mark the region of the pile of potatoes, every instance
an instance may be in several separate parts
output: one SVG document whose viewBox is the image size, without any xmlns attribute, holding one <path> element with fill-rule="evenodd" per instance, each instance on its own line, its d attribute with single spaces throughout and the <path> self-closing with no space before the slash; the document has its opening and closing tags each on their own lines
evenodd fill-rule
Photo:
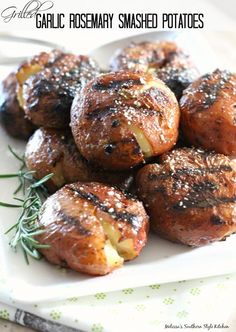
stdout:
<svg viewBox="0 0 236 332">
<path fill-rule="evenodd" d="M 26 146 L 25 157 L 27 167 L 38 180 L 50 173 L 55 174 L 45 184 L 50 195 L 42 207 L 37 223 L 45 232 L 36 237 L 39 242 L 51 246 L 40 250 L 49 262 L 93 275 L 104 275 L 138 256 L 147 242 L 149 227 L 160 236 L 172 241 L 195 247 L 224 239 L 236 231 L 236 170 L 233 158 L 236 154 L 236 75 L 226 70 L 217 70 L 199 77 L 199 72 L 187 54 L 172 41 L 133 43 L 115 53 L 110 62 L 110 71 L 103 72 L 91 57 L 64 53 L 57 49 L 47 53 L 43 52 L 20 65 L 17 71 L 10 74 L 0 85 L 0 120 L 7 133 L 18 138 L 29 139 Z"/>
</svg>

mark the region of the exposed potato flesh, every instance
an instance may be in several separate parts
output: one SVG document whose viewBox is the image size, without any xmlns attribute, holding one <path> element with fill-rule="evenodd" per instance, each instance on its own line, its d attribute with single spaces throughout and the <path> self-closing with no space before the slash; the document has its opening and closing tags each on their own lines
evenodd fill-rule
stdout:
<svg viewBox="0 0 236 332">
<path fill-rule="evenodd" d="M 82 157 L 75 144 L 71 132 L 68 130 L 64 130 L 39 128 L 30 139 L 26 147 L 25 156 L 26 165 L 29 170 L 34 172 L 34 177 L 40 179 L 50 173 L 54 174 L 52 178 L 45 184 L 51 193 L 60 188 L 65 184 L 77 181 L 81 181 L 85 182 L 90 181 L 95 181 L 112 184 L 127 190 L 132 182 L 133 176 L 132 172 L 113 172 L 105 171 L 100 168 L 98 169 L 91 165 Z"/>
<path fill-rule="evenodd" d="M 132 168 L 142 163 L 145 163 L 147 159 L 159 155 L 172 148 L 176 142 L 178 134 L 179 116 L 179 110 L 178 103 L 174 95 L 166 85 L 161 81 L 149 74 L 121 71 L 122 72 L 110 73 L 101 75 L 87 84 L 81 93 L 76 96 L 73 102 L 71 113 L 71 122 L 72 132 L 76 143 L 81 153 L 87 160 L 107 169 L 116 170 L 123 170 Z"/>
<path fill-rule="evenodd" d="M 117 245 L 117 250 L 122 257 L 124 257 L 125 260 L 131 260 L 135 258 L 136 256 L 135 249 L 134 251 L 133 244 L 133 240 L 131 239 L 126 239 L 122 241 L 120 241 Z"/>
<path fill-rule="evenodd" d="M 26 80 L 33 75 L 34 75 L 39 72 L 44 68 L 36 64 L 31 66 L 25 70 L 22 69 L 16 74 L 19 84 L 17 91 L 17 96 L 19 103 L 22 108 L 24 108 L 25 102 L 24 104 L 23 91 L 23 85 Z"/>
<path fill-rule="evenodd" d="M 25 102 L 24 104 L 23 92 L 23 84 L 32 76 L 43 70 L 46 65 L 50 62 L 52 62 L 56 60 L 61 54 L 60 50 L 55 50 L 50 53 L 43 52 L 38 55 L 37 55 L 21 64 L 16 73 L 16 77 L 18 82 L 18 88 L 17 95 L 19 103 L 23 109 Z"/>
<path fill-rule="evenodd" d="M 182 49 L 173 41 L 166 41 L 150 42 L 146 42 L 136 43 L 132 43 L 124 48 L 117 51 L 111 60 L 110 66 L 111 70 L 117 71 L 121 70 L 138 71 L 149 73 L 154 75 L 166 83 L 169 88 L 173 91 L 178 99 L 180 98 L 184 89 L 194 80 L 199 76 L 198 70 L 194 65 L 188 55 L 184 53 Z"/>
<path fill-rule="evenodd" d="M 105 256 L 106 254 L 107 263 L 111 269 L 116 268 L 117 268 L 123 265 L 123 263 L 124 259 L 119 255 L 116 249 L 113 245 L 112 245 L 110 240 L 106 240 L 104 248 Z"/>
<path fill-rule="evenodd" d="M 29 119 L 38 126 L 54 128 L 64 128 L 68 126 L 70 118 L 70 107 L 76 91 L 81 89 L 82 86 L 92 78 L 97 75 L 99 71 L 94 61 L 87 56 L 64 53 L 54 49 L 52 52 L 48 53 L 43 52 L 22 64 L 18 70 L 17 76 L 19 85 L 18 94 L 19 101 Z"/>
<path fill-rule="evenodd" d="M 17 97 L 18 81 L 17 83 L 16 73 L 12 72 L 0 83 L 0 121 L 3 126 L 10 135 L 14 137 L 24 139 L 28 139 L 32 134 L 36 128 L 25 116 L 24 110 L 20 106 Z"/>
<path fill-rule="evenodd" d="M 101 221 L 104 231 L 113 247 L 122 258 L 126 261 L 126 260 L 130 260 L 136 257 L 136 254 L 134 248 L 134 244 L 132 239 L 129 239 L 121 240 L 122 236 L 122 233 L 116 229 L 113 225 L 108 222 L 104 221 Z"/>
<path fill-rule="evenodd" d="M 54 188 L 60 188 L 67 183 L 74 182 L 74 180 L 78 180 L 74 178 L 70 172 L 70 170 L 68 169 L 66 170 L 70 173 L 69 177 L 65 177 L 65 173 L 64 166 L 59 160 L 55 165 L 54 167 L 52 164 L 51 172 L 49 172 L 53 174 L 51 181 L 53 184 L 51 185 L 56 187 Z M 48 183 L 45 185 L 50 187 L 50 184 Z M 74 168 L 74 166 L 72 163 L 72 168 Z M 30 168 L 33 170 L 33 169 L 31 166 Z M 39 176 L 35 175 L 39 178 Z M 50 190 L 54 191 L 53 189 Z M 72 162 L 73 164 L 73 161 Z"/>
<path fill-rule="evenodd" d="M 128 126 L 128 127 L 134 135 L 141 150 L 145 158 L 148 158 L 152 156 L 153 152 L 153 151 L 150 144 L 146 138 L 142 130 L 141 130 L 136 126 L 132 125 Z"/>
<path fill-rule="evenodd" d="M 123 192 L 112 187 L 97 183 L 77 183 L 67 185 L 48 198 L 42 208 L 38 223 L 40 228 L 45 231 L 36 237 L 41 244 L 49 244 L 49 248 L 40 250 L 47 260 L 53 263 L 69 267 L 77 271 L 87 273 L 93 275 L 103 275 L 108 273 L 121 266 L 124 260 L 128 260 L 133 259 L 138 256 L 145 244 L 147 239 L 148 225 L 148 217 L 142 205 L 142 203 L 133 198 L 127 197 Z"/>
<path fill-rule="evenodd" d="M 26 80 L 31 76 L 44 69 L 43 68 L 43 67 L 38 64 L 32 64 L 32 65 L 26 68 L 20 68 L 16 75 L 19 83 L 21 85 L 23 85 Z"/>
</svg>

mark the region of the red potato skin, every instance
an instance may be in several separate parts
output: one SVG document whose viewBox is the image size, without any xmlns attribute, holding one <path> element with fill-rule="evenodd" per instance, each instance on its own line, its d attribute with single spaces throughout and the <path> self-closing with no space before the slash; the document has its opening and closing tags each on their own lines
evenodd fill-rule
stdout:
<svg viewBox="0 0 236 332">
<path fill-rule="evenodd" d="M 112 170 L 122 170 L 129 169 L 137 165 L 145 162 L 150 157 L 145 156 L 141 148 L 133 131 L 134 126 L 140 130 L 150 146 L 151 151 L 150 158 L 162 154 L 172 148 L 176 142 L 178 134 L 179 116 L 179 109 L 177 101 L 174 95 L 164 83 L 149 74 L 120 71 L 122 72 L 110 73 L 101 75 L 88 83 L 81 92 L 76 96 L 72 105 L 71 114 L 71 126 L 73 135 L 78 148 L 83 156 L 88 160 L 104 168 Z"/>
<path fill-rule="evenodd" d="M 63 266 L 67 266 L 76 271 L 86 273 L 92 275 L 104 275 L 112 271 L 114 267 L 109 266 L 104 251 L 105 242 L 107 238 L 100 221 L 104 220 L 112 225 L 121 232 L 121 240 L 128 238 L 132 238 L 137 257 L 147 241 L 148 225 L 148 217 L 141 202 L 128 197 L 123 193 L 115 188 L 98 183 L 77 183 L 67 185 L 48 198 L 43 207 L 38 221 L 39 227 L 46 232 L 36 237 L 40 243 L 50 245 L 50 249 L 39 249 L 45 258 L 51 263 Z"/>
<path fill-rule="evenodd" d="M 190 144 L 200 147 L 209 150 L 213 150 L 217 152 L 232 156 L 236 156 L 236 75 L 226 71 L 215 70 L 213 73 L 207 74 L 192 83 L 185 91 L 183 96 L 180 101 L 181 115 L 181 125 L 184 135 Z"/>
<path fill-rule="evenodd" d="M 48 65 L 50 66 L 62 56 L 62 51 L 56 49 L 49 52 L 42 52 L 23 62 L 19 67 L 16 73 L 16 77 L 19 85 L 21 88 L 27 78 L 32 74 L 32 67 L 37 66 L 41 67 L 41 69 Z"/>
<path fill-rule="evenodd" d="M 17 99 L 17 83 L 16 74 L 13 72 L 8 75 L 0 84 L 0 121 L 2 125 L 10 136 L 17 138 L 23 139 L 25 140 L 29 138 L 36 128 L 26 117 L 24 111 L 20 106 Z"/>
<path fill-rule="evenodd" d="M 224 239 L 228 236 L 236 231 L 236 172 L 235 165 L 231 162 L 229 158 L 223 155 L 194 149 L 183 148 L 169 152 L 161 157 L 160 164 L 152 164 L 144 166 L 138 173 L 136 181 L 138 189 L 138 196 L 143 201 L 150 218 L 150 224 L 153 230 L 159 235 L 171 241 L 185 244 L 196 247 L 204 245 Z"/>
<path fill-rule="evenodd" d="M 185 88 L 194 80 L 199 76 L 199 72 L 188 55 L 174 42 L 168 41 L 151 42 L 145 41 L 147 42 L 136 43 L 132 43 L 123 49 L 118 50 L 112 58 L 110 65 L 111 70 L 115 71 L 124 70 L 128 70 L 146 72 L 152 73 L 165 82 L 168 87 L 175 93 L 177 99 L 179 100 Z"/>
<path fill-rule="evenodd" d="M 18 71 L 17 76 L 20 86 L 18 93 L 18 99 L 28 118 L 35 124 L 39 126 L 54 128 L 64 128 L 68 126 L 70 119 L 70 108 L 76 92 L 87 82 L 98 74 L 99 70 L 95 62 L 87 56 L 81 55 L 68 54 L 57 50 L 47 53 L 44 52 L 33 58 L 21 66 Z"/>
<path fill-rule="evenodd" d="M 63 130 L 48 128 L 39 128 L 30 139 L 27 144 L 25 152 L 25 158 L 27 169 L 34 172 L 34 177 L 37 179 L 41 179 L 52 172 L 54 176 L 44 184 L 51 193 L 52 193 L 66 184 L 78 181 L 86 182 L 91 181 L 96 181 L 118 186 L 119 188 L 128 189 L 133 180 L 133 174 L 130 172 L 110 172 L 95 168 L 89 164 L 81 155 L 76 146 L 70 130 Z"/>
</svg>

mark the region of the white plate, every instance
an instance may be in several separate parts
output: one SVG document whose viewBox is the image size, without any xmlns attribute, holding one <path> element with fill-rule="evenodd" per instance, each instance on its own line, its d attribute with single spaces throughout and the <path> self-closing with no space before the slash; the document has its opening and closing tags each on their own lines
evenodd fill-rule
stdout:
<svg viewBox="0 0 236 332">
<path fill-rule="evenodd" d="M 59 299 L 127 288 L 159 283 L 163 283 L 186 279 L 204 277 L 229 273 L 236 271 L 236 235 L 232 236 L 224 242 L 219 242 L 202 248 L 192 249 L 160 239 L 156 235 L 151 235 L 147 245 L 139 257 L 134 261 L 126 263 L 124 267 L 104 277 L 91 277 L 70 271 L 66 271 L 49 264 L 43 260 L 39 262 L 31 260 L 27 266 L 21 252 L 14 253 L 8 246 L 9 239 L 3 232 L 16 221 L 17 211 L 12 209 L 0 208 L 0 254 L 1 264 L 7 283 L 5 290 L 1 295 L 4 301 L 14 300 L 23 303 L 37 303 L 41 301 L 51 301 Z M 214 62 L 204 41 L 189 35 L 180 35 L 180 40 L 188 47 L 203 71 L 214 68 Z M 8 137 L 4 131 L 0 128 L 0 173 L 14 172 L 18 169 L 17 162 L 7 151 L 8 144 L 23 152 L 24 148 L 23 144 Z M 104 65 L 108 58 L 115 48 L 123 46 L 127 40 L 123 40 L 104 46 L 90 53 Z M 0 180 L 0 200 L 9 201 L 17 183 L 13 180 Z M 174 38 L 178 35 L 171 33 L 156 33 L 132 38 L 128 40 L 140 40 L 164 38 Z M 206 62 L 206 53 L 210 57 L 210 61 Z"/>
</svg>

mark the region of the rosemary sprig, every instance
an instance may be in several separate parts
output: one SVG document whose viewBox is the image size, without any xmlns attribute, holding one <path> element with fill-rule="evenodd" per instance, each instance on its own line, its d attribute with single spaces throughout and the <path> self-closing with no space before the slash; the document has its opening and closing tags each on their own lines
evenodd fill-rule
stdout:
<svg viewBox="0 0 236 332">
<path fill-rule="evenodd" d="M 16 195 L 22 188 L 24 198 L 13 197 L 19 204 L 12 204 L 0 201 L 0 206 L 14 208 L 20 208 L 20 215 L 16 223 L 5 232 L 5 234 L 15 231 L 9 243 L 12 248 L 16 250 L 17 246 L 20 246 L 23 251 L 27 264 L 29 263 L 28 256 L 30 256 L 36 259 L 40 259 L 41 255 L 38 250 L 40 248 L 48 248 L 49 246 L 40 244 L 34 237 L 44 232 L 37 225 L 37 219 L 42 205 L 45 199 L 48 195 L 44 183 L 50 179 L 54 174 L 49 174 L 39 180 L 34 179 L 32 171 L 27 171 L 25 163 L 24 156 L 19 156 L 9 145 L 9 149 L 15 158 L 19 160 L 21 164 L 18 172 L 11 174 L 1 174 L 0 179 L 13 178 L 18 178 L 19 182 L 19 185 L 13 194 Z"/>
</svg>

